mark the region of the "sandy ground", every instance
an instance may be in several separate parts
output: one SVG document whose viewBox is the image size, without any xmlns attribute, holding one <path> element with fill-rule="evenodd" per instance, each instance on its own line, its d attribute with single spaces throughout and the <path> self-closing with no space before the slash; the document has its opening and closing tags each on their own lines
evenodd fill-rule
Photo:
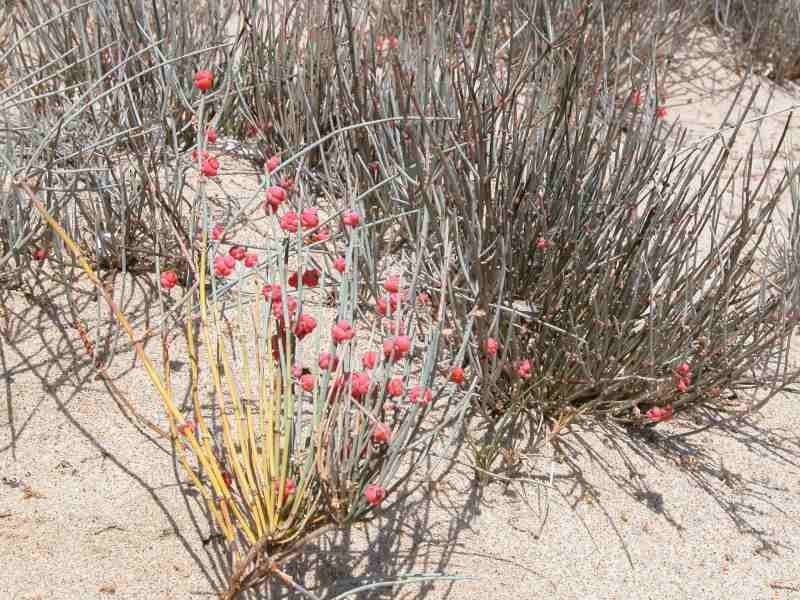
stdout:
<svg viewBox="0 0 800 600">
<path fill-rule="evenodd" d="M 800 403 L 793 397 L 780 397 L 735 431 L 709 431 L 688 438 L 668 438 L 691 427 L 692 423 L 665 423 L 648 439 L 608 434 L 599 428 L 583 428 L 564 438 L 567 460 L 555 461 L 549 447 L 522 465 L 523 479 L 478 486 L 471 468 L 459 463 L 443 472 L 441 466 L 412 478 L 403 507 L 389 508 L 369 526 L 330 536 L 308 550 L 289 571 L 326 599 L 367 581 L 394 579 L 405 574 L 439 572 L 477 578 L 469 581 L 387 589 L 361 598 L 533 599 L 538 598 L 736 598 L 759 599 L 800 598 Z M 1 290 L 0 342 L 0 598 L 33 600 L 106 598 L 155 599 L 213 598 L 221 588 L 226 568 L 199 502 L 185 483 L 169 444 L 137 425 L 97 379 L 78 335 L 68 324 L 63 299 L 39 287 L 30 296 Z M 722 126 L 737 76 L 712 63 L 690 84 L 669 91 L 668 118 L 689 127 L 689 144 Z M 162 406 L 129 352 L 119 354 L 112 365 L 116 381 L 143 415 L 165 427 Z M 800 103 L 799 92 L 764 85 L 757 98 L 757 109 L 774 111 Z M 763 120 L 754 151 L 761 154 L 780 138 L 785 114 Z M 153 298 L 137 290 L 130 295 L 128 312 L 142 311 Z M 754 123 L 733 147 L 738 156 L 746 154 Z M 80 312 L 90 318 L 97 306 L 89 297 L 78 302 Z M 188 375 L 186 364 L 175 364 L 178 383 Z M 147 348 L 157 356 L 155 342 Z"/>
</svg>

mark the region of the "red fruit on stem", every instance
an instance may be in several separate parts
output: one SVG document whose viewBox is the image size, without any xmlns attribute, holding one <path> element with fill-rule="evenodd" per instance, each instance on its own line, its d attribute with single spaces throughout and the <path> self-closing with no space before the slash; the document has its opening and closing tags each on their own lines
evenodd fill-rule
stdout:
<svg viewBox="0 0 800 600">
<path fill-rule="evenodd" d="M 280 224 L 281 229 L 290 233 L 296 233 L 298 228 L 298 217 L 297 213 L 293 212 L 288 212 L 281 217 Z"/>
<path fill-rule="evenodd" d="M 281 204 L 285 202 L 286 198 L 286 191 L 279 186 L 272 186 L 266 190 L 266 203 L 271 209 L 272 213 L 276 212 Z"/>
<path fill-rule="evenodd" d="M 236 261 L 240 261 L 245 260 L 246 256 L 247 256 L 247 252 L 245 248 L 241 246 L 232 246 L 229 250 L 229 255 L 235 259 Z"/>
<path fill-rule="evenodd" d="M 377 362 L 377 355 L 374 351 L 370 351 L 362 355 L 362 364 L 364 368 L 370 370 L 374 368 Z"/>
<path fill-rule="evenodd" d="M 370 383 L 371 383 L 369 375 L 365 373 L 354 373 L 351 377 L 351 394 L 354 399 L 358 399 L 364 397 L 369 391 Z"/>
<path fill-rule="evenodd" d="M 286 479 L 284 487 L 284 498 L 288 497 L 295 493 L 296 489 L 296 483 L 291 479 Z M 276 493 L 280 494 L 280 482 L 276 480 L 274 487 Z"/>
<path fill-rule="evenodd" d="M 317 324 L 315 319 L 310 315 L 304 314 L 299 317 L 295 327 L 294 332 L 298 339 L 302 340 L 307 335 L 313 332 Z"/>
<path fill-rule="evenodd" d="M 462 384 L 465 380 L 465 376 L 464 369 L 460 367 L 456 367 L 451 370 L 450 376 L 450 380 L 454 383 L 458 385 Z"/>
<path fill-rule="evenodd" d="M 327 241 L 330 237 L 330 229 L 326 226 L 322 226 L 313 234 L 313 239 L 318 242 Z"/>
<path fill-rule="evenodd" d="M 518 374 L 521 378 L 526 379 L 530 378 L 531 374 L 532 365 L 530 360 L 524 360 L 519 362 L 516 369 Z"/>
<path fill-rule="evenodd" d="M 394 338 L 394 346 L 395 352 L 401 354 L 405 354 L 410 351 L 411 345 L 411 341 L 410 336 L 400 335 Z"/>
<path fill-rule="evenodd" d="M 251 253 L 247 253 L 244 259 L 244 264 L 246 268 L 251 268 L 257 265 L 258 259 L 257 255 Z"/>
<path fill-rule="evenodd" d="M 268 284 L 264 285 L 262 289 L 262 293 L 266 301 L 271 303 L 280 302 L 282 295 L 281 285 L 278 282 L 273 284 Z"/>
<path fill-rule="evenodd" d="M 645 413 L 645 416 L 649 418 L 653 422 L 663 422 L 670 421 L 673 416 L 673 409 L 671 404 L 662 408 L 660 407 L 653 407 Z"/>
<path fill-rule="evenodd" d="M 308 207 L 302 210 L 300 214 L 300 221 L 303 229 L 311 229 L 319 225 L 318 208 Z"/>
<path fill-rule="evenodd" d="M 342 220 L 344 224 L 351 227 L 355 227 L 359 225 L 360 221 L 360 216 L 358 212 L 354 210 L 350 210 L 345 213 Z"/>
<path fill-rule="evenodd" d="M 177 276 L 175 272 L 172 271 L 162 272 L 160 279 L 161 286 L 165 289 L 171 289 L 175 287 L 177 283 Z"/>
<path fill-rule="evenodd" d="M 432 398 L 432 394 L 431 390 L 427 388 L 422 388 L 419 384 L 411 390 L 409 401 L 413 404 L 418 402 L 424 406 L 431 402 Z"/>
<path fill-rule="evenodd" d="M 271 174 L 276 171 L 280 164 L 280 158 L 278 155 L 274 155 L 266 161 L 265 165 L 265 169 L 268 174 Z"/>
<path fill-rule="evenodd" d="M 387 443 L 390 441 L 392 432 L 391 428 L 388 424 L 382 423 L 377 423 L 372 432 L 372 438 L 373 442 L 378 443 Z"/>
<path fill-rule="evenodd" d="M 374 507 L 380 505 L 386 496 L 386 492 L 384 488 L 377 484 L 370 484 L 364 489 L 364 494 L 369 504 Z"/>
<path fill-rule="evenodd" d="M 319 365 L 320 369 L 325 370 L 329 370 L 333 371 L 337 368 L 339 360 L 337 357 L 328 352 L 321 352 L 319 358 Z"/>
<path fill-rule="evenodd" d="M 386 291 L 392 293 L 399 293 L 400 277 L 398 276 L 394 276 L 386 280 L 383 287 Z"/>
<path fill-rule="evenodd" d="M 355 332 L 349 322 L 345 320 L 340 320 L 332 329 L 332 336 L 336 344 L 351 340 L 355 336 Z"/>
<path fill-rule="evenodd" d="M 203 160 L 201 164 L 201 172 L 204 176 L 211 177 L 218 176 L 219 162 L 216 158 L 210 157 L 210 158 Z"/>
<path fill-rule="evenodd" d="M 304 286 L 313 288 L 317 286 L 319 282 L 319 278 L 321 274 L 319 270 L 315 269 L 309 269 L 304 272 L 302 278 L 302 282 Z"/>
<path fill-rule="evenodd" d="M 390 380 L 387 384 L 387 392 L 390 396 L 395 397 L 401 397 L 404 393 L 404 386 L 402 378 L 396 377 Z"/>
<path fill-rule="evenodd" d="M 305 392 L 312 392 L 314 388 L 314 377 L 310 374 L 303 374 L 300 378 L 300 383 Z"/>
<path fill-rule="evenodd" d="M 206 91 L 210 89 L 213 85 L 214 77 L 212 71 L 208 70 L 198 70 L 195 76 L 195 87 L 202 91 Z"/>
</svg>

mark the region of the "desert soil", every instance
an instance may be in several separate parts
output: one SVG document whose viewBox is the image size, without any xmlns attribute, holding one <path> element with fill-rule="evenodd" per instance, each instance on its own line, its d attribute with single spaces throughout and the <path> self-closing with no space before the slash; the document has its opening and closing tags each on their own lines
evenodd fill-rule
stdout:
<svg viewBox="0 0 800 600">
<path fill-rule="evenodd" d="M 648 440 L 608 435 L 599 428 L 585 427 L 564 439 L 565 458 L 556 459 L 551 447 L 517 465 L 521 478 L 478 486 L 472 469 L 463 463 L 412 479 L 404 506 L 387 510 L 369 526 L 330 536 L 308 550 L 289 571 L 324 599 L 368 581 L 391 580 L 409 573 L 442 572 L 476 579 L 389 589 L 360 598 L 532 599 L 537 598 L 703 598 L 800 599 L 800 404 L 795 397 L 782 396 L 732 431 L 708 431 L 687 438 L 669 438 L 695 425 L 681 420 L 659 426 Z M 66 301 L 44 286 L 29 295 L 2 290 L 4 308 L 0 319 L 0 598 L 58 600 L 107 598 L 146 599 L 213 598 L 221 588 L 226 568 L 197 499 L 186 484 L 169 444 L 136 423 L 100 381 L 64 309 Z M 715 61 L 700 65 L 691 82 L 670 88 L 667 119 L 688 128 L 687 146 L 722 127 L 739 76 Z M 115 379 L 142 415 L 166 428 L 161 404 L 129 351 L 121 351 L 112 363 Z M 785 112 L 748 126 L 734 146 L 734 156 L 743 157 L 754 134 L 759 176 L 767 166 L 764 157 L 779 138 L 787 116 Z M 762 84 L 752 116 L 800 105 L 800 91 L 753 79 L 734 110 L 734 116 L 756 84 Z M 141 314 L 151 297 L 129 285 L 127 312 Z M 89 295 L 76 302 L 82 315 L 91 322 L 98 307 Z M 793 124 L 785 148 L 792 152 L 800 142 Z M 175 364 L 178 386 L 188 376 L 186 364 Z M 787 164 L 784 158 L 772 168 L 778 174 Z M 155 341 L 147 349 L 158 357 Z"/>
</svg>

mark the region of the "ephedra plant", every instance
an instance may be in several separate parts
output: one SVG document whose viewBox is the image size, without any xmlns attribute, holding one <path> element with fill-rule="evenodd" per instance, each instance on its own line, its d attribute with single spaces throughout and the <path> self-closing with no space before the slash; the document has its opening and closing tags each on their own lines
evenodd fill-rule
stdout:
<svg viewBox="0 0 800 600">
<path fill-rule="evenodd" d="M 131 342 L 166 410 L 174 443 L 185 473 L 204 498 L 214 525 L 223 535 L 234 565 L 223 597 L 230 599 L 273 578 L 312 599 L 315 595 L 285 573 L 284 567 L 306 543 L 331 530 L 370 518 L 394 500 L 394 493 L 434 438 L 447 413 L 443 390 L 431 390 L 442 325 L 426 327 L 423 339 L 416 334 L 419 318 L 408 299 L 414 276 L 404 282 L 400 273 L 383 283 L 391 302 L 370 326 L 359 300 L 359 261 L 371 260 L 364 250 L 366 224 L 357 203 L 323 221 L 316 206 L 304 205 L 296 182 L 277 175 L 309 148 L 282 162 L 276 157 L 268 161 L 259 194 L 272 231 L 257 253 L 226 241 L 226 224 L 211 225 L 205 191 L 206 180 L 218 176 L 219 160 L 207 153 L 203 99 L 198 108 L 196 167 L 199 174 L 198 239 L 193 253 L 183 249 L 194 283 L 184 295 L 184 331 L 191 374 L 191 409 L 182 411 L 170 372 L 174 331 L 163 332 L 163 372 L 146 353 L 128 318 L 121 313 L 78 246 L 47 211 L 28 182 L 16 182 L 103 295 Z M 324 308 L 310 298 L 323 287 L 335 301 L 331 327 L 322 328 Z M 213 71 L 201 70 L 194 83 L 202 93 L 214 86 Z M 182 279 L 167 269 L 158 277 L 165 295 Z M 211 407 L 201 401 L 201 391 L 209 383 L 214 395 Z M 359 329 L 369 337 L 370 343 L 360 344 Z"/>
<path fill-rule="evenodd" d="M 452 261 L 430 258 L 431 274 L 447 267 L 448 320 L 455 333 L 472 332 L 464 367 L 482 385 L 473 409 L 480 415 L 493 461 L 503 444 L 521 444 L 528 449 L 545 436 L 551 439 L 581 419 L 595 419 L 614 429 L 648 427 L 685 413 L 709 427 L 757 410 L 778 393 L 792 391 L 800 373 L 790 363 L 789 345 L 798 320 L 791 301 L 794 273 L 781 263 L 760 267 L 776 250 L 773 217 L 796 170 L 771 185 L 769 178 L 784 139 L 778 141 L 762 174 L 754 174 L 755 141 L 739 161 L 730 151 L 756 98 L 754 94 L 725 131 L 690 145 L 678 127 L 670 127 L 660 84 L 669 69 L 668 55 L 681 47 L 671 24 L 680 13 L 660 2 L 623 10 L 628 3 L 586 2 L 579 15 L 555 1 L 542 3 L 541 27 L 534 26 L 527 2 L 508 2 L 506 11 L 485 9 L 470 40 L 451 34 L 434 20 L 423 30 L 435 49 L 450 43 L 450 52 L 431 53 L 413 72 L 404 68 L 410 51 L 401 45 L 388 72 L 402 99 L 390 107 L 409 119 L 401 137 L 387 124 L 374 135 L 381 152 L 381 173 L 398 174 L 395 195 L 441 216 L 455 242 Z M 447 81 L 430 93 L 419 82 Z M 635 72 L 624 67 L 631 60 L 639 66 Z"/>
</svg>

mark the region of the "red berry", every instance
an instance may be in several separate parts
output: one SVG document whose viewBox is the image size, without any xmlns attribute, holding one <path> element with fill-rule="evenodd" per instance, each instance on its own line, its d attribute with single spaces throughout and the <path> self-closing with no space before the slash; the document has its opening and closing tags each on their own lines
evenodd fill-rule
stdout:
<svg viewBox="0 0 800 600">
<path fill-rule="evenodd" d="M 380 505 L 386 496 L 386 492 L 384 488 L 377 484 L 370 484 L 364 489 L 364 494 L 369 504 L 374 507 Z"/>
<path fill-rule="evenodd" d="M 295 327 L 294 332 L 298 339 L 303 339 L 307 335 L 313 332 L 317 324 L 315 319 L 311 315 L 303 314 L 299 318 Z"/>
<path fill-rule="evenodd" d="M 358 212 L 354 210 L 350 210 L 344 214 L 343 219 L 342 218 L 344 224 L 349 226 L 354 227 L 358 226 L 360 222 L 360 216 Z"/>
<path fill-rule="evenodd" d="M 319 225 L 318 208 L 308 207 L 301 211 L 300 217 L 300 221 L 303 229 L 311 229 L 316 227 Z"/>
<path fill-rule="evenodd" d="M 199 70 L 195 76 L 195 86 L 202 91 L 206 91 L 212 87 L 214 78 L 213 76 L 213 72 L 209 70 Z"/>
<path fill-rule="evenodd" d="M 392 431 L 390 426 L 384 423 L 377 423 L 372 432 L 372 440 L 376 443 L 388 443 L 391 438 Z"/>
<path fill-rule="evenodd" d="M 309 269 L 304 272 L 302 278 L 302 282 L 304 286 L 309 287 L 316 287 L 319 282 L 319 278 L 321 274 L 319 270 L 315 269 Z"/>
<path fill-rule="evenodd" d="M 462 384 L 465 380 L 465 376 L 464 369 L 460 367 L 456 367 L 452 369 L 450 376 L 450 380 L 454 383 L 458 385 Z"/>
<path fill-rule="evenodd" d="M 296 489 L 296 483 L 291 479 L 286 479 L 284 487 L 284 498 L 285 498 L 295 493 Z M 280 482 L 276 481 L 274 485 L 275 492 L 278 493 L 280 492 Z"/>
<path fill-rule="evenodd" d="M 395 377 L 390 380 L 387 384 L 387 392 L 390 396 L 395 397 L 399 397 L 403 395 L 404 391 L 404 386 L 403 381 L 400 377 Z"/>
<path fill-rule="evenodd" d="M 177 275 L 172 271 L 162 272 L 160 279 L 161 286 L 166 289 L 172 289 L 177 283 Z"/>
<path fill-rule="evenodd" d="M 298 218 L 297 213 L 293 212 L 289 212 L 284 214 L 281 218 L 280 223 L 280 227 L 285 231 L 292 233 L 296 233 L 298 226 Z"/>
<path fill-rule="evenodd" d="M 364 373 L 354 373 L 351 378 L 351 394 L 353 398 L 358 399 L 365 396 L 368 393 L 370 385 L 370 378 L 368 374 Z"/>
<path fill-rule="evenodd" d="M 313 234 L 313 239 L 318 242 L 327 241 L 330 237 L 330 231 L 327 226 L 322 226 Z"/>
<path fill-rule="evenodd" d="M 280 302 L 282 295 L 281 286 L 278 282 L 273 284 L 268 284 L 264 285 L 262 289 L 262 293 L 266 301 L 274 303 L 276 302 Z"/>
<path fill-rule="evenodd" d="M 422 387 L 418 385 L 411 390 L 409 401 L 413 404 L 418 402 L 423 406 L 428 404 L 432 399 L 432 393 L 430 389 Z"/>
<path fill-rule="evenodd" d="M 229 250 L 229 255 L 237 261 L 241 261 L 246 259 L 247 253 L 245 248 L 241 246 L 232 246 Z"/>
<path fill-rule="evenodd" d="M 274 155 L 266 161 L 265 165 L 265 169 L 268 174 L 273 173 L 279 167 L 280 163 L 280 158 L 278 155 Z"/>
<path fill-rule="evenodd" d="M 266 203 L 271 209 L 272 213 L 276 213 L 279 207 L 286 199 L 286 193 L 284 189 L 278 186 L 272 186 L 266 190 Z"/>
<path fill-rule="evenodd" d="M 307 392 L 312 392 L 314 388 L 314 377 L 310 374 L 303 374 L 300 378 L 300 383 L 303 389 Z"/>
<path fill-rule="evenodd" d="M 662 408 L 660 407 L 653 407 L 645 413 L 645 416 L 649 418 L 653 422 L 662 422 L 670 421 L 673 416 L 673 409 L 671 404 Z"/>
<path fill-rule="evenodd" d="M 333 356 L 330 352 L 321 352 L 319 358 L 319 365 L 320 369 L 325 370 L 330 370 L 332 371 L 336 369 L 338 365 L 338 357 Z"/>
<path fill-rule="evenodd" d="M 530 360 L 524 360 L 517 364 L 517 370 L 516 368 L 518 374 L 521 378 L 526 379 L 530 378 L 531 374 L 532 365 Z"/>
<path fill-rule="evenodd" d="M 362 355 L 362 364 L 365 369 L 373 369 L 377 362 L 377 355 L 374 351 L 370 351 Z"/>
<path fill-rule="evenodd" d="M 334 326 L 332 330 L 332 335 L 336 344 L 353 339 L 355 332 L 349 322 L 345 320 L 340 320 Z"/>
<path fill-rule="evenodd" d="M 201 171 L 204 176 L 211 177 L 218 176 L 219 162 L 216 158 L 211 157 L 207 159 L 202 161 L 201 166 Z"/>
<path fill-rule="evenodd" d="M 399 293 L 400 276 L 393 276 L 387 280 L 384 284 L 384 288 L 387 292 L 394 293 Z"/>
</svg>

